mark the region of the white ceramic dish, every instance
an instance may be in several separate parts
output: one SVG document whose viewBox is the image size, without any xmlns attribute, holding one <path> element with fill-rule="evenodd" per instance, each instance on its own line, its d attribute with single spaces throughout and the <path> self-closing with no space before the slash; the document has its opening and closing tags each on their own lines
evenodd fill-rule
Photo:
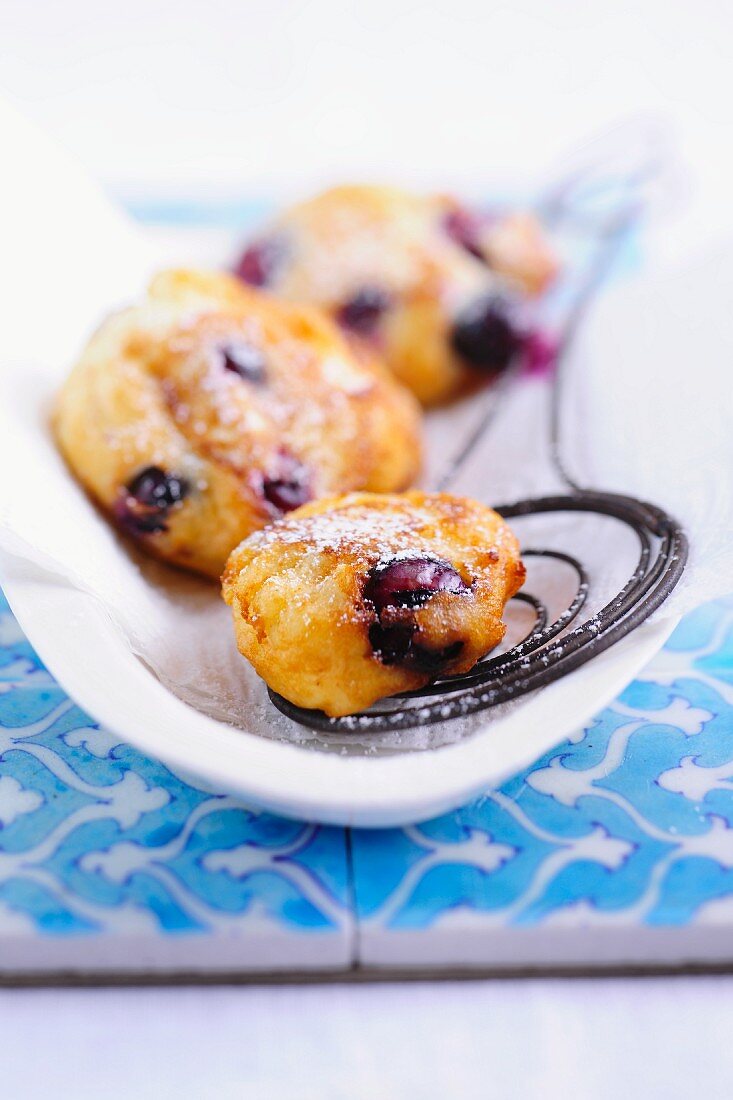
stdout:
<svg viewBox="0 0 733 1100">
<path fill-rule="evenodd" d="M 467 739 L 438 749 L 382 757 L 344 756 L 273 741 L 210 719 L 177 699 L 137 659 L 95 598 L 19 578 L 2 584 L 24 631 L 67 692 L 100 723 L 151 756 L 158 757 L 178 772 L 204 778 L 216 789 L 235 792 L 249 804 L 288 816 L 337 824 L 376 827 L 412 823 L 455 808 L 528 765 L 609 702 L 662 646 L 674 624 L 666 620 L 644 627 L 583 668 L 538 693 L 505 718 L 492 722 L 488 715 L 484 727 Z"/>
<path fill-rule="evenodd" d="M 285 743 L 257 733 L 244 712 L 235 726 L 202 712 L 178 698 L 135 654 L 128 635 L 102 601 L 80 584 L 55 583 L 43 564 L 55 550 L 55 528 L 68 511 L 75 517 L 71 541 L 95 547 L 94 565 L 105 570 L 104 554 L 132 587 L 138 583 L 122 548 L 116 546 L 102 521 L 51 453 L 42 409 L 94 320 L 138 292 L 151 268 L 161 260 L 69 161 L 12 116 L 0 110 L 4 147 L 10 150 L 9 194 L 0 221 L 5 267 L 13 272 L 14 285 L 32 287 L 19 301 L 0 334 L 0 464 L 8 474 L 0 505 L 0 576 L 9 601 L 29 639 L 63 687 L 95 719 L 135 746 L 179 771 L 206 779 L 214 788 L 234 792 L 251 805 L 282 814 L 338 824 L 377 827 L 415 822 L 454 808 L 532 762 L 607 703 L 662 645 L 676 621 L 668 618 L 647 625 L 582 669 L 528 698 L 499 718 L 485 711 L 462 739 L 435 749 L 401 751 L 392 744 L 388 753 L 324 751 L 310 744 Z M 22 441 L 10 410 L 17 393 L 26 390 L 36 406 Z M 25 551 L 15 536 L 28 493 L 39 501 Z"/>
</svg>

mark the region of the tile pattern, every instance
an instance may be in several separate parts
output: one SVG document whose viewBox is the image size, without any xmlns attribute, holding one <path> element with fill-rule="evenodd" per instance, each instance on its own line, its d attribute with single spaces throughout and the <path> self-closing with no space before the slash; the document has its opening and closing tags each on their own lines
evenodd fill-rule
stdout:
<svg viewBox="0 0 733 1100">
<path fill-rule="evenodd" d="M 304 938 L 315 935 L 334 942 L 334 957 L 341 963 L 348 957 L 350 930 L 345 836 L 342 830 L 313 826 L 247 810 L 234 799 L 204 790 L 137 752 L 97 726 L 63 692 L 33 653 L 4 600 L 0 605 L 0 932 L 21 929 L 33 937 L 144 933 L 154 936 L 247 931 L 254 923 Z M 321 965 L 329 961 L 329 952 L 318 951 Z"/>
<path fill-rule="evenodd" d="M 141 943 L 147 967 L 164 960 L 172 969 L 346 967 L 356 961 L 368 964 L 537 962 L 578 960 L 603 931 L 613 958 L 623 959 L 640 929 L 720 928 L 733 941 L 733 598 L 703 607 L 683 622 L 660 655 L 629 688 L 591 723 L 509 782 L 459 811 L 412 828 L 347 833 L 256 813 L 145 758 L 91 721 L 60 689 L 28 644 L 6 604 L 0 602 L 0 969 L 18 969 L 18 950 L 26 968 L 52 969 L 80 965 L 71 942 L 136 943 L 130 951 L 109 951 L 110 969 L 139 968 Z M 676 939 L 673 956 L 689 957 L 689 940 Z M 572 930 L 559 947 L 547 930 Z M 646 939 L 643 957 L 655 958 L 654 940 Z M 542 941 L 526 936 L 531 929 L 544 930 Z M 354 920 L 358 923 L 358 956 L 354 956 Z M 346 853 L 349 840 L 353 858 L 353 882 Z"/>
<path fill-rule="evenodd" d="M 631 937 L 640 926 L 670 928 L 733 920 L 733 598 L 705 606 L 684 620 L 659 656 L 625 692 L 586 727 L 495 791 L 461 810 L 414 828 L 354 834 L 355 883 L 362 944 L 384 943 L 385 933 L 471 930 L 486 938 L 495 929 L 564 927 L 582 930 L 624 926 Z"/>
</svg>

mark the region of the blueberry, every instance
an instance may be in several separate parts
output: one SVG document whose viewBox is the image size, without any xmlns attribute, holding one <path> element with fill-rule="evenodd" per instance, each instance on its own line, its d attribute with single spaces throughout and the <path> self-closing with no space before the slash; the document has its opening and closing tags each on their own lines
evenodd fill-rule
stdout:
<svg viewBox="0 0 733 1100">
<path fill-rule="evenodd" d="M 371 570 L 364 588 L 364 597 L 375 609 L 378 619 L 370 625 L 368 635 L 371 648 L 384 665 L 404 664 L 435 677 L 444 665 L 456 657 L 464 645 L 460 640 L 435 650 L 413 639 L 418 625 L 409 611 L 418 608 L 437 592 L 444 591 L 459 594 L 468 592 L 469 588 L 454 567 L 445 561 L 417 555 L 410 558 L 398 558 L 379 563 Z"/>
<path fill-rule="evenodd" d="M 166 472 L 157 466 L 151 466 L 143 469 L 130 480 L 126 487 L 127 493 L 142 505 L 160 510 L 166 510 L 183 500 L 188 491 L 187 483 L 183 478 Z"/>
<path fill-rule="evenodd" d="M 477 259 L 486 262 L 486 258 L 481 248 L 480 237 L 482 222 L 480 218 L 465 208 L 457 208 L 446 214 L 443 220 L 444 229 L 454 241 Z"/>
<path fill-rule="evenodd" d="M 548 334 L 538 331 L 529 334 L 525 339 L 522 347 L 523 357 L 523 367 L 526 375 L 547 376 L 552 374 L 557 362 L 558 356 L 561 350 L 558 341 Z"/>
<path fill-rule="evenodd" d="M 220 349 L 224 368 L 235 373 L 241 378 L 256 384 L 260 384 L 265 381 L 266 367 L 264 356 L 261 350 L 253 345 L 242 341 L 225 345 Z"/>
<path fill-rule="evenodd" d="M 311 499 L 312 495 L 308 470 L 298 459 L 286 452 L 280 452 L 276 470 L 272 474 L 264 478 L 262 484 L 262 495 L 280 513 L 288 512 L 304 504 Z"/>
<path fill-rule="evenodd" d="M 459 655 L 464 645 L 463 641 L 458 640 L 441 648 L 431 649 L 418 643 L 413 643 L 411 647 L 411 662 L 418 671 L 432 675 L 436 675 L 451 661 Z"/>
<path fill-rule="evenodd" d="M 400 607 L 415 608 L 426 602 L 433 594 L 441 590 L 457 593 L 467 592 L 468 588 L 455 568 L 447 562 L 422 556 L 406 558 L 397 558 L 390 561 L 378 563 L 371 571 L 364 589 L 364 597 L 371 602 L 379 614 L 387 607 Z"/>
<path fill-rule="evenodd" d="M 412 637 L 416 629 L 416 623 L 400 623 L 383 626 L 380 622 L 375 622 L 369 628 L 368 636 L 371 647 L 373 651 L 384 665 L 393 665 L 401 663 L 406 659 L 412 647 Z"/>
<path fill-rule="evenodd" d="M 167 473 L 158 466 L 150 466 L 141 470 L 127 483 L 115 508 L 115 513 L 121 524 L 135 533 L 144 534 L 154 533 L 167 530 L 166 518 L 171 508 L 180 503 L 190 491 L 190 486 L 185 479 L 177 475 Z"/>
<path fill-rule="evenodd" d="M 451 336 L 451 344 L 454 351 L 470 365 L 483 370 L 500 371 L 505 369 L 522 346 L 522 337 L 510 318 L 510 308 L 505 299 L 497 295 L 492 295 L 473 304 L 456 319 Z"/>
<path fill-rule="evenodd" d="M 368 336 L 373 332 L 382 314 L 389 307 L 389 296 L 379 288 L 366 286 L 359 290 L 355 295 L 342 305 L 337 315 L 338 320 L 341 325 L 361 335 Z"/>
<path fill-rule="evenodd" d="M 273 280 L 278 268 L 285 257 L 285 248 L 281 237 L 270 237 L 252 243 L 245 251 L 241 257 L 235 269 L 235 274 L 245 282 L 253 286 L 260 287 L 269 285 Z"/>
</svg>

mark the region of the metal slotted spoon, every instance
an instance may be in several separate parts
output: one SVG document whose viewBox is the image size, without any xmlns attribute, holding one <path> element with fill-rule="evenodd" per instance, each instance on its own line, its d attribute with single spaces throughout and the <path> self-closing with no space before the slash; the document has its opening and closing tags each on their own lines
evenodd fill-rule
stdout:
<svg viewBox="0 0 733 1100">
<path fill-rule="evenodd" d="M 549 461 L 567 492 L 496 505 L 496 510 L 507 520 L 572 513 L 620 522 L 631 534 L 636 545 L 635 564 L 630 576 L 602 607 L 590 613 L 587 599 L 596 579 L 592 565 L 579 559 L 572 531 L 565 547 L 529 546 L 521 551 L 530 571 L 526 587 L 509 601 L 530 615 L 530 624 L 506 652 L 486 655 L 467 673 L 436 680 L 419 690 L 384 699 L 364 713 L 331 719 L 321 711 L 301 709 L 269 689 L 270 701 L 288 718 L 319 732 L 379 733 L 402 730 L 463 717 L 517 698 L 552 683 L 597 656 L 643 623 L 667 598 L 684 572 L 688 549 L 687 538 L 677 522 L 659 506 L 626 495 L 580 486 L 566 470 L 560 439 L 564 368 L 582 320 L 648 203 L 648 187 L 659 180 L 664 158 L 655 134 L 636 126 L 616 131 L 614 143 L 604 142 L 600 152 L 590 146 L 590 159 L 547 189 L 538 206 L 546 223 L 570 226 L 590 236 L 589 259 L 569 298 L 562 305 L 554 373 L 549 400 Z M 436 492 L 453 487 L 490 427 L 519 370 L 515 363 L 484 398 L 484 406 L 470 435 L 433 481 Z M 558 572 L 565 576 L 565 606 L 550 612 L 547 592 Z"/>
</svg>

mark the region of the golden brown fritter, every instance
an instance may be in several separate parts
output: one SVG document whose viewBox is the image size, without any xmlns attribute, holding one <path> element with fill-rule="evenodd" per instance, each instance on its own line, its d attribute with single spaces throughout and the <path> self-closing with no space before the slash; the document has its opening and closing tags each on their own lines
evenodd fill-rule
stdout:
<svg viewBox="0 0 733 1100">
<path fill-rule="evenodd" d="M 337 327 L 316 309 L 288 305 L 250 288 L 231 276 L 172 270 L 155 278 L 143 302 L 108 318 L 94 334 L 60 394 L 54 418 L 55 435 L 72 471 L 117 524 L 154 555 L 212 577 L 219 577 L 230 552 L 246 535 L 310 500 L 356 489 L 391 492 L 411 485 L 421 463 L 419 411 L 413 399 L 371 355 L 356 354 Z"/>
<path fill-rule="evenodd" d="M 237 269 L 241 278 L 286 299 L 318 305 L 381 354 L 394 374 L 426 405 L 439 403 L 505 367 L 520 343 L 516 310 L 517 299 L 541 292 L 556 273 L 556 262 L 537 221 L 525 212 L 485 219 L 473 214 L 448 195 L 420 196 L 389 187 L 343 186 L 325 192 L 284 212 L 245 252 Z"/>
<path fill-rule="evenodd" d="M 415 491 L 400 495 L 357 493 L 311 503 L 245 540 L 230 556 L 223 580 L 223 595 L 232 610 L 238 648 L 269 686 L 295 704 L 337 716 L 360 711 L 382 697 L 423 686 L 437 677 L 465 671 L 502 640 L 505 630 L 502 618 L 505 603 L 521 586 L 525 573 L 515 536 L 497 513 L 474 501 L 442 494 L 430 495 Z"/>
</svg>

